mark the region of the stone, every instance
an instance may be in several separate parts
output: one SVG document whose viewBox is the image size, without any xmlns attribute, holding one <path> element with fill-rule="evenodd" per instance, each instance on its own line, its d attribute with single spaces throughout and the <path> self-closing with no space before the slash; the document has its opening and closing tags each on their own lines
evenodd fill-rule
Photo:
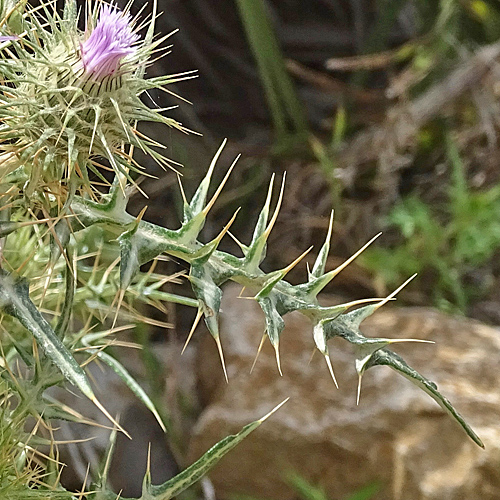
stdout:
<svg viewBox="0 0 500 500">
<path fill-rule="evenodd" d="M 331 359 L 341 389 L 335 388 L 322 355 L 317 352 L 310 361 L 314 349 L 311 324 L 298 312 L 285 316 L 286 327 L 281 337 L 280 348 L 283 376 L 278 374 L 274 352 L 267 339 L 251 375 L 250 371 L 264 328 L 263 314 L 255 301 L 238 298 L 240 287 L 230 284 L 224 291 L 221 320 L 221 337 L 229 379 L 226 385 L 214 343 L 206 331 L 199 347 L 199 387 L 206 406 L 195 428 L 190 447 L 190 456 L 193 461 L 222 438 L 263 415 L 286 398 L 291 400 L 233 451 L 228 454 L 210 474 L 218 498 L 225 499 L 237 494 L 250 495 L 255 498 L 282 500 L 297 498 L 297 494 L 287 483 L 286 476 L 292 471 L 325 490 L 329 498 L 340 499 L 373 482 L 381 484 L 375 500 L 498 500 L 500 496 L 500 393 L 498 389 L 498 370 L 500 366 L 500 331 L 472 320 L 448 316 L 432 309 L 384 307 L 362 324 L 366 336 L 431 339 L 437 344 L 400 344 L 393 348 L 414 368 L 437 384 L 484 441 L 486 449 L 480 449 L 446 413 L 425 393 L 388 367 L 374 367 L 364 374 L 360 403 L 356 406 L 357 378 L 351 346 L 338 338 L 330 342 Z"/>
</svg>

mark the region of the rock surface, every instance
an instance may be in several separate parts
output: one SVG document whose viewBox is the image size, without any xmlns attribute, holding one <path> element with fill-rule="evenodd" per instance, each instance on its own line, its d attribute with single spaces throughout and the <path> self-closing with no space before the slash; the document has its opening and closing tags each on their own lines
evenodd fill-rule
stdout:
<svg viewBox="0 0 500 500">
<path fill-rule="evenodd" d="M 376 500 L 498 500 L 500 496 L 500 392 L 498 388 L 498 370 L 500 366 L 500 331 L 470 320 L 450 317 L 430 309 L 399 309 L 387 306 L 363 323 L 363 330 L 369 336 L 432 339 L 436 344 L 405 344 L 395 348 L 417 371 L 433 380 L 483 439 L 487 450 L 480 449 L 434 401 L 407 380 L 386 367 L 376 367 L 364 375 L 360 404 L 356 406 L 357 377 L 349 344 L 337 339 L 330 343 L 331 359 L 341 389 L 336 389 L 329 375 L 323 357 L 317 353 L 309 364 L 314 345 L 309 321 L 299 314 L 288 315 L 280 346 L 283 377 L 278 374 L 273 350 L 267 341 L 250 376 L 249 372 L 264 328 L 262 312 L 254 301 L 238 299 L 239 287 L 231 284 L 224 293 L 221 333 L 230 384 L 225 383 L 215 347 L 208 333 L 200 346 L 200 388 L 207 405 L 198 422 L 191 444 L 191 458 L 195 459 L 221 438 L 237 431 L 245 424 L 260 417 L 287 397 L 292 398 L 283 408 L 227 456 L 210 475 L 218 498 L 228 498 L 234 494 L 249 494 L 256 498 L 286 500 L 298 497 L 283 478 L 293 470 L 312 483 L 324 487 L 331 500 L 342 499 L 371 482 L 377 481 L 382 485 Z"/>
</svg>

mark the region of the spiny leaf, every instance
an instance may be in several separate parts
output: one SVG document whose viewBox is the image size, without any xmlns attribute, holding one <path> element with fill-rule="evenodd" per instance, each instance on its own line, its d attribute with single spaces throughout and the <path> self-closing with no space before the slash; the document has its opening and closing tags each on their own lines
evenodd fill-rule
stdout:
<svg viewBox="0 0 500 500">
<path fill-rule="evenodd" d="M 284 174 L 277 203 L 271 220 L 263 231 L 262 227 L 267 220 L 270 200 L 270 195 L 272 187 L 272 182 L 270 186 L 267 199 L 258 221 L 257 226 L 254 232 L 254 237 L 245 258 L 246 269 L 250 272 L 254 272 L 265 257 L 267 240 L 272 229 L 277 219 L 282 202 L 285 182 L 285 176 Z"/>
<path fill-rule="evenodd" d="M 266 334 L 264 333 L 261 338 L 261 340 L 259 344 L 255 358 L 253 362 L 250 370 L 250 374 L 252 373 L 255 366 L 258 358 L 261 351 L 266 338 Z"/>
<path fill-rule="evenodd" d="M 193 322 L 192 326 L 185 343 L 181 352 L 181 356 L 183 354 L 188 345 L 197 326 L 200 320 L 203 315 L 203 311 L 200 307 L 197 311 L 197 314 L 194 321 Z"/>
<path fill-rule="evenodd" d="M 189 209 L 184 215 L 186 220 L 190 220 L 203 211 L 207 198 L 209 188 L 214 169 L 219 158 L 227 142 L 227 139 L 224 140 L 214 156 L 207 172 L 207 173 L 193 196 L 189 205 Z"/>
<path fill-rule="evenodd" d="M 334 213 L 332 209 L 330 217 L 328 231 L 323 245 L 319 252 L 315 262 L 312 271 L 308 275 L 308 281 L 310 282 L 314 279 L 319 277 L 324 274 L 327 260 L 329 254 L 330 248 L 330 243 L 332 234 L 333 226 Z"/>
<path fill-rule="evenodd" d="M 329 272 L 311 280 L 307 283 L 300 287 L 309 294 L 315 296 L 336 276 L 344 269 L 381 235 L 381 233 L 378 233 L 368 242 L 359 250 L 348 259 L 342 264 L 335 269 Z"/>
<path fill-rule="evenodd" d="M 80 389 L 89 399 L 94 400 L 95 396 L 85 373 L 66 347 L 54 332 L 49 324 L 38 310 L 29 297 L 29 287 L 27 282 L 19 279 L 15 280 L 11 275 L 0 269 L 0 307 L 6 313 L 16 318 L 33 336 L 42 350 L 47 356 L 58 368 L 68 381 Z"/>
<path fill-rule="evenodd" d="M 238 434 L 229 436 L 220 441 L 209 450 L 198 460 L 193 464 L 175 477 L 161 485 L 150 485 L 146 492 L 144 490 L 140 500 L 168 500 L 177 495 L 196 482 L 218 463 L 220 459 L 230 451 L 259 426 L 285 403 L 289 399 L 286 399 L 265 416 L 260 419 L 245 426 Z"/>
<path fill-rule="evenodd" d="M 263 233 L 265 230 L 267 224 L 272 196 L 272 192 L 274 184 L 275 174 L 273 173 L 270 181 L 267 195 L 266 200 L 262 209 L 260 213 L 255 227 L 251 242 L 250 247 L 252 247 Z"/>
<path fill-rule="evenodd" d="M 362 377 L 367 368 L 370 364 L 370 360 L 376 352 L 390 344 L 397 343 L 415 342 L 428 343 L 435 343 L 431 341 L 418 339 L 395 339 L 373 338 L 367 338 L 360 336 L 353 336 L 351 341 L 356 347 L 356 352 L 355 367 L 358 374 L 357 405 L 359 405 Z"/>
<path fill-rule="evenodd" d="M 137 239 L 133 238 L 135 232 L 125 232 L 118 239 L 120 246 L 120 289 L 125 290 L 128 288 L 139 269 L 140 265 L 139 263 Z"/>
<path fill-rule="evenodd" d="M 338 385 L 329 356 L 329 353 L 326 341 L 327 337 L 325 333 L 325 326 L 326 320 L 322 320 L 313 325 L 313 336 L 317 349 L 324 355 L 327 366 L 330 374 L 337 388 L 338 388 Z"/>
<path fill-rule="evenodd" d="M 438 390 L 436 384 L 421 375 L 407 364 L 399 355 L 387 349 L 381 349 L 375 353 L 371 358 L 367 369 L 379 365 L 386 365 L 401 374 L 432 397 L 445 411 L 455 419 L 470 438 L 478 445 L 482 448 L 484 448 L 483 442 L 467 423 L 463 417 L 458 413 L 446 397 L 443 396 Z"/>
<path fill-rule="evenodd" d="M 224 227 L 221 231 L 213 240 L 208 243 L 204 245 L 198 250 L 194 251 L 192 255 L 193 264 L 200 265 L 206 263 L 210 257 L 216 250 L 225 234 L 228 232 L 231 226 L 234 222 L 238 214 L 239 208 L 234 214 L 230 220 Z"/>
<path fill-rule="evenodd" d="M 101 490 L 101 493 L 107 493 L 106 489 L 108 481 L 108 477 L 111 465 L 111 461 L 115 450 L 116 445 L 117 431 L 116 426 L 109 435 L 107 447 L 105 454 L 104 453 L 105 460 L 102 466 L 97 483 L 97 489 Z"/>
<path fill-rule="evenodd" d="M 189 278 L 194 292 L 200 304 L 200 308 L 203 312 L 206 326 L 216 343 L 218 350 L 225 377 L 227 382 L 227 373 L 222 349 L 219 336 L 219 314 L 222 295 L 222 291 L 215 283 L 210 271 L 209 265 L 205 264 L 201 265 L 194 263 L 191 267 Z"/>
<path fill-rule="evenodd" d="M 222 296 L 222 291 L 215 283 L 207 265 L 192 265 L 189 277 L 194 292 L 200 303 L 201 308 L 203 312 L 207 326 L 212 336 L 217 337 L 219 332 L 218 329 L 218 318 Z"/>
<path fill-rule="evenodd" d="M 276 353 L 276 359 L 279 372 L 282 374 L 279 353 L 279 339 L 285 325 L 283 319 L 276 306 L 276 298 L 274 294 L 269 294 L 271 295 L 256 298 L 265 315 L 266 332 Z"/>
<path fill-rule="evenodd" d="M 390 300 L 408 281 L 384 299 L 369 299 L 331 307 L 321 307 L 315 296 L 326 284 L 358 255 L 373 239 L 337 269 L 324 274 L 328 242 L 324 244 L 313 270 L 309 275 L 309 282 L 293 286 L 285 281 L 283 271 L 277 271 L 266 274 L 258 267 L 264 255 L 267 237 L 276 220 L 283 193 L 282 185 L 279 199 L 271 221 L 267 222 L 270 201 L 267 201 L 259 218 L 251 247 L 244 248 L 245 257 L 240 259 L 230 254 L 216 250 L 216 246 L 209 244 L 207 250 L 195 237 L 189 241 L 182 241 L 181 233 L 140 221 L 133 236 L 141 264 L 163 252 L 191 263 L 190 281 L 198 301 L 198 306 L 205 316 L 205 322 L 216 342 L 223 362 L 219 335 L 218 318 L 222 293 L 220 287 L 226 281 L 230 279 L 246 287 L 261 290 L 255 297 L 265 314 L 266 332 L 275 350 L 279 367 L 279 339 L 284 327 L 283 317 L 287 312 L 298 311 L 310 318 L 315 328 L 315 341 L 318 348 L 324 355 L 330 371 L 331 365 L 328 358 L 327 341 L 336 335 L 356 346 L 358 357 L 357 369 L 361 375 L 374 357 L 385 345 L 397 341 L 392 339 L 367 339 L 359 330 L 360 322 Z M 75 196 L 74 211 L 80 223 L 85 226 L 103 224 L 127 231 L 134 219 L 123 211 L 116 218 L 107 205 L 80 199 Z M 372 304 L 347 313 L 348 308 L 370 301 L 376 301 Z"/>
<path fill-rule="evenodd" d="M 328 328 L 327 334 L 327 338 L 331 338 L 338 335 L 366 352 L 372 351 L 366 358 L 361 358 L 357 364 L 359 379 L 357 400 L 359 398 L 360 384 L 363 373 L 371 367 L 379 365 L 385 365 L 389 366 L 399 373 L 407 378 L 420 388 L 430 395 L 441 407 L 457 421 L 465 431 L 479 446 L 484 447 L 480 439 L 446 398 L 440 394 L 435 384 L 421 375 L 407 364 L 401 357 L 384 347 L 384 346 L 397 341 L 408 341 L 427 342 L 422 340 L 412 339 L 372 339 L 364 337 L 358 329 L 353 330 L 351 322 L 345 320 L 347 315 L 344 315 L 331 322 L 325 323 L 325 327 Z"/>
<path fill-rule="evenodd" d="M 310 252 L 313 247 L 311 247 L 304 252 L 285 268 L 281 270 L 272 272 L 268 276 L 264 285 L 261 290 L 257 293 L 256 299 L 263 297 L 268 296 L 274 288 L 278 282 L 280 282 L 286 275 L 291 270 Z"/>
<path fill-rule="evenodd" d="M 411 281 L 417 276 L 415 274 L 409 278 L 401 285 L 389 295 L 385 298 L 381 300 L 378 304 L 374 304 L 363 307 L 348 313 L 343 318 L 346 323 L 350 324 L 354 328 L 358 328 L 362 321 L 373 314 L 377 310 L 395 297 L 396 294 L 400 291 Z"/>
<path fill-rule="evenodd" d="M 118 375 L 134 394 L 152 413 L 164 432 L 166 432 L 165 426 L 159 414 L 150 398 L 144 390 L 133 377 L 120 362 L 102 350 L 92 349 L 91 348 L 90 353 L 95 355 L 108 366 Z"/>
<path fill-rule="evenodd" d="M 72 262 L 73 256 L 69 254 L 67 255 L 68 260 L 65 273 L 65 291 L 64 300 L 61 312 L 54 330 L 56 335 L 60 338 L 63 339 L 68 329 L 73 309 L 73 304 L 75 292 L 75 275 L 76 269 Z"/>
</svg>

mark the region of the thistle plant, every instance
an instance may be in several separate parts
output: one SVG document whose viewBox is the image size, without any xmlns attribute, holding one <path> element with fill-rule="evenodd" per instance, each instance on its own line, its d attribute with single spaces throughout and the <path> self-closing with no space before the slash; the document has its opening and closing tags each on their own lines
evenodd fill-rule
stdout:
<svg viewBox="0 0 500 500">
<path fill-rule="evenodd" d="M 359 375 L 358 402 L 363 374 L 372 366 L 387 365 L 423 389 L 452 416 L 480 447 L 483 443 L 434 384 L 407 365 L 405 361 L 387 347 L 394 342 L 424 342 L 417 339 L 366 338 L 360 330 L 361 322 L 390 300 L 406 283 L 386 298 L 361 300 L 330 307 L 320 306 L 317 297 L 323 288 L 373 241 L 375 237 L 337 269 L 326 271 L 333 217 L 323 245 L 305 283 L 292 285 L 284 278 L 307 252 L 283 269 L 267 273 L 259 267 L 265 257 L 268 237 L 277 219 L 284 191 L 284 179 L 273 211 L 274 177 L 249 244 L 240 243 L 241 257 L 217 250 L 237 216 L 236 212 L 216 238 L 204 243 L 199 235 L 211 210 L 236 163 L 236 159 L 210 197 L 211 179 L 225 142 L 221 145 L 193 197 L 189 201 L 180 187 L 184 202 L 181 228 L 174 230 L 153 224 L 127 213 L 128 200 L 135 187 L 132 173 L 144 171 L 133 159 L 134 147 L 150 154 L 162 166 L 170 163 L 154 148 L 159 145 L 136 129 L 137 121 L 154 121 L 186 132 L 184 127 L 158 109 L 149 109 L 140 98 L 148 89 L 165 89 L 166 84 L 194 76 L 190 73 L 148 78 L 145 69 L 168 36 L 154 38 L 155 3 L 144 39 L 138 35 L 138 21 L 112 4 L 89 5 L 85 31 L 79 30 L 77 3 L 68 0 L 61 16 L 49 3 L 36 10 L 16 2 L 1 1 L 0 171 L 1 181 L 0 229 L 2 261 L 0 272 L 1 347 L 0 392 L 2 399 L 0 457 L 0 494 L 5 498 L 72 498 L 59 484 L 55 445 L 51 428 L 53 418 L 84 422 L 84 418 L 47 395 L 47 388 L 69 382 L 100 408 L 116 426 L 110 440 L 110 455 L 117 430 L 127 433 L 98 400 L 84 367 L 96 357 L 115 371 L 163 425 L 151 399 L 120 362 L 105 349 L 120 343 L 116 333 L 137 321 L 148 321 L 141 313 L 141 304 L 158 305 L 165 300 L 198 308 L 188 342 L 202 316 L 218 348 L 226 378 L 222 344 L 218 324 L 223 284 L 231 279 L 248 289 L 262 308 L 266 326 L 261 345 L 267 337 L 275 349 L 278 369 L 281 373 L 279 349 L 285 314 L 296 310 L 312 320 L 314 340 L 336 384 L 327 341 L 337 336 L 352 344 L 356 352 L 355 367 Z M 192 484 L 264 420 L 260 419 L 218 443 L 193 465 L 163 485 L 152 485 L 150 475 L 146 474 L 141 499 L 167 500 Z M 165 255 L 187 262 L 194 299 L 163 292 L 162 285 L 173 278 L 154 273 L 155 261 Z M 105 499 L 117 498 L 107 485 L 109 458 L 86 498 Z M 27 433 L 22 423 L 31 416 L 37 421 L 32 433 Z M 41 461 L 38 445 L 50 445 L 48 461 Z M 110 167 L 114 178 L 109 184 L 101 169 Z M 96 188 L 96 180 L 105 184 L 104 192 Z"/>
</svg>

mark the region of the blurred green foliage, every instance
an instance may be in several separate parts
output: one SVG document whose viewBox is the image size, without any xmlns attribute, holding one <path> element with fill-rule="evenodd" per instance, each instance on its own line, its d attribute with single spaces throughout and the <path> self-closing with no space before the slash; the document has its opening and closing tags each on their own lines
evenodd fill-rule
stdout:
<svg viewBox="0 0 500 500">
<path fill-rule="evenodd" d="M 308 130 L 308 126 L 303 106 L 298 97 L 292 81 L 287 71 L 285 61 L 279 43 L 268 15 L 264 0 L 236 0 L 249 43 L 258 67 L 262 85 L 264 89 L 269 108 L 269 112 L 273 123 L 275 135 L 275 146 L 278 151 L 289 149 L 306 140 Z"/>
<path fill-rule="evenodd" d="M 446 142 L 447 158 L 451 168 L 451 183 L 447 190 L 446 204 L 438 211 L 414 194 L 404 197 L 393 209 L 385 221 L 389 227 L 398 229 L 402 236 L 401 242 L 393 248 L 370 248 L 361 257 L 362 264 L 374 272 L 388 288 L 400 282 L 403 277 L 413 273 L 421 273 L 422 289 L 431 288 L 434 304 L 442 309 L 465 314 L 471 301 L 487 292 L 491 282 L 469 283 L 468 276 L 472 271 L 490 261 L 500 248 L 500 184 L 477 192 L 468 187 L 463 163 L 455 143 L 448 134 Z"/>
<path fill-rule="evenodd" d="M 405 186 L 406 194 L 382 214 L 382 223 L 394 233 L 400 233 L 400 241 L 389 248 L 371 248 L 361 257 L 361 263 L 375 274 L 383 288 L 391 289 L 412 273 L 419 273 L 420 291 L 438 307 L 446 311 L 466 314 L 471 305 L 485 295 L 493 287 L 494 273 L 480 270 L 489 265 L 500 247 L 500 185 L 490 185 L 481 191 L 468 187 L 467 173 L 451 135 L 479 125 L 482 118 L 474 103 L 455 105 L 440 114 L 440 120 L 445 115 L 450 124 L 443 146 L 443 130 L 432 126 L 418 131 L 411 146 L 415 158 L 409 168 L 415 172 L 423 167 L 418 158 L 424 156 L 427 168 L 444 154 L 449 170 L 449 186 L 444 188 L 444 197 L 422 199 L 415 185 Z M 497 42 L 500 37 L 500 2 L 496 0 L 418 0 L 411 3 L 405 0 L 377 0 L 370 14 L 374 19 L 358 52 L 375 58 L 380 54 L 392 54 L 388 73 L 389 83 L 397 73 L 404 83 L 392 102 L 387 102 L 388 117 L 392 103 L 397 105 L 408 98 L 417 98 L 436 83 L 443 81 L 463 60 L 483 46 Z M 273 9 L 273 2 L 237 0 L 242 21 L 258 63 L 263 86 L 266 90 L 276 137 L 283 151 L 291 131 L 300 131 L 300 137 L 307 131 L 297 95 L 286 69 L 285 60 L 269 14 Z M 356 125 L 356 101 L 343 96 L 338 107 L 332 111 L 333 117 L 330 137 L 310 137 L 308 142 L 311 157 L 328 185 L 337 220 L 342 221 L 344 186 L 341 178 L 344 165 L 339 162 L 338 154 L 360 130 Z M 415 35 L 397 47 L 390 46 L 390 35 L 402 15 L 413 22 Z M 373 80 L 368 69 L 361 67 L 346 79 L 351 88 L 372 88 Z M 469 152 L 466 146 L 462 153 L 467 164 Z M 346 8 L 339 0 L 338 9 Z"/>
<path fill-rule="evenodd" d="M 294 471 L 290 471 L 284 476 L 285 482 L 297 493 L 299 500 L 331 500 L 323 488 L 306 479 L 302 474 Z M 379 491 L 381 487 L 378 482 L 373 482 L 355 491 L 347 496 L 338 500 L 371 500 Z M 232 497 L 235 500 L 262 500 L 248 495 L 236 495 Z"/>
<path fill-rule="evenodd" d="M 287 475 L 287 482 L 299 495 L 302 500 L 329 500 L 329 498 L 323 489 L 311 483 L 300 474 L 295 472 L 292 472 Z M 345 497 L 341 500 L 371 500 L 374 496 L 380 489 L 379 483 L 375 482 L 367 485 Z"/>
</svg>

